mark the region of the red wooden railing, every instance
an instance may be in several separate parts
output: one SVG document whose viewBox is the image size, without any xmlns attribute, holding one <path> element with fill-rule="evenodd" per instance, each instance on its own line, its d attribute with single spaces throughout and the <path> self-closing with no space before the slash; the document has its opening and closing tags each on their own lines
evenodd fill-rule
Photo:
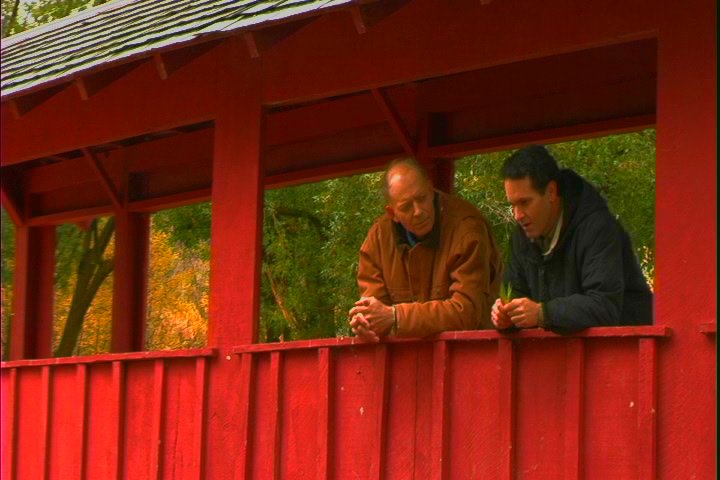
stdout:
<svg viewBox="0 0 720 480">
<path fill-rule="evenodd" d="M 235 460 L 237 478 L 604 478 L 655 478 L 656 369 L 658 342 L 670 334 L 666 327 L 594 328 L 576 335 L 562 337 L 542 331 L 525 331 L 506 336 L 490 331 L 448 332 L 426 340 L 393 340 L 377 345 L 360 344 L 354 339 L 326 339 L 240 346 L 231 350 L 231 362 L 241 379 L 236 425 L 239 456 Z M 214 349 L 168 352 L 154 352 L 6 362 L 2 364 L 3 478 L 203 478 L 209 394 L 221 394 L 206 385 Z"/>
</svg>

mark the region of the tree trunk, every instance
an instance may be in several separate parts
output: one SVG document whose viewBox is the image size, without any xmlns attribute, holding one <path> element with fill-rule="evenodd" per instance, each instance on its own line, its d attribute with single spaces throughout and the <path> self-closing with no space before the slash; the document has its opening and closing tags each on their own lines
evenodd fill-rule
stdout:
<svg viewBox="0 0 720 480">
<path fill-rule="evenodd" d="M 92 227 L 85 234 L 82 256 L 78 265 L 77 274 L 77 279 L 67 319 L 60 342 L 53 356 L 70 356 L 76 348 L 79 336 L 87 313 L 97 292 L 104 281 L 113 269 L 113 260 L 103 258 L 115 228 L 114 219 L 109 219 L 103 228 L 102 232 L 98 235 L 97 221 L 93 221 Z"/>
</svg>

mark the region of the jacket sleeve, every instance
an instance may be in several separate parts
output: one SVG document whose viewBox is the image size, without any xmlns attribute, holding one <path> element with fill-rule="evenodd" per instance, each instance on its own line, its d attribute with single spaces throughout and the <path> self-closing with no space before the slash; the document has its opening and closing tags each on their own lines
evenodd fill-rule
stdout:
<svg viewBox="0 0 720 480">
<path fill-rule="evenodd" d="M 582 292 L 568 296 L 555 298 L 544 303 L 546 328 L 561 333 L 567 333 L 595 326 L 612 326 L 620 324 L 623 300 L 624 284 L 621 226 L 609 215 L 602 215 L 595 218 L 587 218 L 574 234 L 582 236 L 576 239 L 578 249 L 574 256 L 577 266 Z"/>
<path fill-rule="evenodd" d="M 523 247 L 522 243 L 525 234 L 520 231 L 518 226 L 513 232 L 511 239 L 512 246 L 511 251 L 511 256 L 509 265 L 504 274 L 504 282 L 508 283 L 512 286 L 513 298 L 531 297 L 531 290 L 528 283 L 519 250 Z"/>
<path fill-rule="evenodd" d="M 404 303 L 396 305 L 398 324 L 397 336 L 425 336 L 451 330 L 464 330 L 480 328 L 492 328 L 490 317 L 490 306 L 497 297 L 501 266 L 498 253 L 488 227 L 485 223 L 475 219 L 467 219 L 474 223 L 461 238 L 455 239 L 456 243 L 451 248 L 451 253 L 448 260 L 448 270 L 450 282 L 448 299 L 411 303 Z"/>
<path fill-rule="evenodd" d="M 370 230 L 360 250 L 360 255 L 358 268 L 357 281 L 361 297 L 374 297 L 387 305 L 391 305 L 391 299 L 388 291 L 386 287 L 381 266 L 381 259 L 375 257 L 381 254 L 381 249 L 379 248 L 377 235 L 379 234 L 379 230 L 375 224 Z"/>
</svg>

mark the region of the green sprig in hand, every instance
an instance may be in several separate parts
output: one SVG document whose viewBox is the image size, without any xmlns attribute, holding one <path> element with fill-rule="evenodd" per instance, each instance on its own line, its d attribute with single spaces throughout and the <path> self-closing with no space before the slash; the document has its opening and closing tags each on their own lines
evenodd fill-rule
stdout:
<svg viewBox="0 0 720 480">
<path fill-rule="evenodd" d="M 509 282 L 505 283 L 504 281 L 500 286 L 500 293 L 499 291 L 501 302 L 502 300 L 503 305 L 511 301 L 514 297 L 514 293 L 512 288 L 512 284 Z"/>
</svg>

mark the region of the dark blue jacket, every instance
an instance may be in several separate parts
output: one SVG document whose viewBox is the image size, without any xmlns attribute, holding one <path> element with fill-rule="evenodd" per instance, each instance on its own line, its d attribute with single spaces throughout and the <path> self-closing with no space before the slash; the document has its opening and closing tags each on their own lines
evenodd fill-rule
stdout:
<svg viewBox="0 0 720 480">
<path fill-rule="evenodd" d="M 530 241 L 519 226 L 513 233 L 511 262 L 505 274 L 505 281 L 512 283 L 513 297 L 526 297 L 543 303 L 545 328 L 561 333 L 567 333 L 594 326 L 643 325 L 652 323 L 652 294 L 646 282 L 632 248 L 629 236 L 609 210 L 605 201 L 593 186 L 571 170 L 563 169 L 558 184 L 564 207 L 563 224 L 558 242 L 552 253 L 544 259 L 536 242 Z"/>
</svg>

